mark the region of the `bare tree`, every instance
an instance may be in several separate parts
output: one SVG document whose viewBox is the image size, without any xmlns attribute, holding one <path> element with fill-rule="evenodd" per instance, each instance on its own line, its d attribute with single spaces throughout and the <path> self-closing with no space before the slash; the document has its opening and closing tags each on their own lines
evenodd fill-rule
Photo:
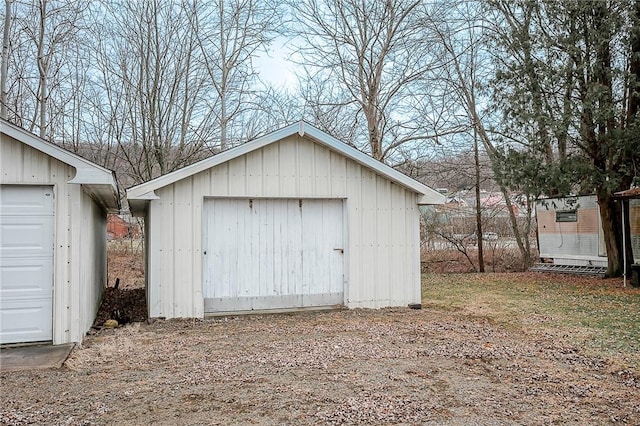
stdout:
<svg viewBox="0 0 640 426">
<path fill-rule="evenodd" d="M 322 127 L 327 115 L 335 118 L 329 122 L 335 124 L 346 115 L 353 117 L 343 133 L 351 133 L 353 128 L 364 129 L 367 136 L 366 149 L 375 159 L 383 160 L 404 144 L 433 137 L 423 122 L 413 120 L 415 107 L 426 94 L 415 89 L 414 83 L 422 79 L 427 71 L 438 66 L 429 49 L 430 44 L 424 42 L 428 29 L 423 18 L 429 12 L 426 3 L 419 0 L 409 1 L 392 0 L 381 2 L 365 2 L 358 0 L 311 0 L 303 2 L 290 2 L 295 16 L 296 28 L 292 28 L 299 41 L 296 56 L 307 72 L 307 88 L 320 90 L 307 94 L 308 109 L 314 113 L 312 119 L 319 120 L 318 125 Z"/>
<path fill-rule="evenodd" d="M 257 75 L 252 66 L 252 58 L 258 51 L 263 50 L 273 41 L 277 34 L 276 30 L 282 19 L 277 2 L 262 0 L 227 0 L 203 1 L 193 0 L 190 13 L 191 27 L 197 39 L 197 43 L 205 69 L 215 89 L 217 96 L 212 101 L 211 107 L 216 113 L 220 132 L 218 149 L 222 150 L 244 139 L 243 130 L 231 129 L 234 121 L 242 122 L 241 115 L 261 108 L 253 100 L 256 96 L 256 79 Z"/>
<path fill-rule="evenodd" d="M 7 77 L 8 67 L 10 35 L 12 0 L 5 0 L 5 12 L 3 21 L 4 23 L 3 36 L 2 55 L 0 73 L 0 117 L 7 120 Z"/>
<path fill-rule="evenodd" d="M 78 1 L 59 2 L 48 0 L 33 0 L 25 3 L 16 1 L 12 21 L 15 25 L 5 26 L 4 32 L 9 32 L 10 43 L 8 47 L 6 66 L 7 70 L 6 92 L 7 96 L 4 106 L 11 109 L 11 119 L 32 131 L 37 131 L 41 137 L 53 137 L 51 122 L 59 117 L 52 114 L 51 96 L 54 91 L 60 99 L 66 97 L 62 93 L 61 83 L 65 73 L 60 71 L 70 62 L 66 54 L 69 47 L 79 42 L 83 14 L 86 9 L 86 2 Z"/>
<path fill-rule="evenodd" d="M 212 88 L 199 50 L 198 39 L 190 24 L 192 6 L 165 0 L 154 0 L 146 2 L 111 2 L 98 6 L 93 12 L 102 16 L 104 24 L 97 29 L 101 34 L 96 43 L 94 65 L 100 86 L 90 110 L 99 128 L 96 138 L 108 141 L 115 140 L 118 146 L 117 154 L 121 156 L 129 175 L 129 183 L 141 182 L 182 167 L 199 159 L 204 155 L 204 149 L 214 136 L 215 125 L 209 103 Z"/>
<path fill-rule="evenodd" d="M 484 43 L 480 25 L 481 19 L 481 11 L 476 4 L 462 2 L 458 5 L 450 4 L 450 19 L 436 26 L 440 45 L 443 50 L 447 66 L 443 75 L 445 84 L 450 87 L 450 93 L 454 94 L 467 115 L 476 135 L 481 141 L 495 169 L 499 160 L 498 151 L 485 125 L 487 117 L 483 116 L 478 100 L 477 88 L 481 86 L 481 81 L 488 81 L 489 73 L 493 70 L 489 67 L 481 67 L 479 62 L 483 55 L 479 48 Z M 511 192 L 504 181 L 497 181 L 505 201 L 516 242 L 521 254 L 524 266 L 528 267 L 532 264 L 530 234 L 531 220 L 528 220 L 525 229 L 521 231 L 516 215 L 516 211 L 511 200 Z"/>
</svg>

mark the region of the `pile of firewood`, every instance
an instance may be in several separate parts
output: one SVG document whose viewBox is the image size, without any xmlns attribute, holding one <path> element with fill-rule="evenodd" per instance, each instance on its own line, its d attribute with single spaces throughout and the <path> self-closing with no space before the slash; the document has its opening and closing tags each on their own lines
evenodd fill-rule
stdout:
<svg viewBox="0 0 640 426">
<path fill-rule="evenodd" d="M 121 325 L 133 322 L 141 322 L 146 321 L 147 317 L 145 289 L 122 289 L 115 287 L 106 287 L 102 302 L 94 324 L 94 328 L 102 328 L 107 320 L 116 320 L 119 326 Z"/>
</svg>

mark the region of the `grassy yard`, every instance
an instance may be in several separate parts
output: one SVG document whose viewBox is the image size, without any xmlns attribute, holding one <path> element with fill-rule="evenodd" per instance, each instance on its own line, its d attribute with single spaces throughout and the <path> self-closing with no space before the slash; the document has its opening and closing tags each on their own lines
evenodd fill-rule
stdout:
<svg viewBox="0 0 640 426">
<path fill-rule="evenodd" d="M 640 289 L 627 286 L 623 288 L 621 279 L 602 280 L 598 278 L 553 274 L 518 273 L 514 274 L 457 274 L 453 275 L 427 274 L 423 276 L 423 304 L 429 308 L 450 311 L 462 311 L 470 316 L 483 317 L 492 322 L 530 334 L 549 333 L 571 342 L 587 353 L 604 359 L 612 363 L 620 363 L 640 372 Z"/>
<path fill-rule="evenodd" d="M 316 425 L 320 424 L 487 425 L 564 425 L 637 424 L 640 418 L 639 289 L 621 288 L 621 281 L 527 273 L 500 274 L 424 275 L 423 309 L 395 308 L 318 311 L 230 317 L 140 322 L 96 332 L 75 348 L 62 369 L 0 372 L 1 387 L 12 391 L 0 392 L 0 424 L 14 425 L 31 424 L 105 425 L 120 424 Z"/>
</svg>

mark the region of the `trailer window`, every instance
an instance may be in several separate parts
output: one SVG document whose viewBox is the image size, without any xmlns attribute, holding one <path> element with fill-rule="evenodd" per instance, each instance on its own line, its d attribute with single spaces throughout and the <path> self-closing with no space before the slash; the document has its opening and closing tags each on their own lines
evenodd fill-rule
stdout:
<svg viewBox="0 0 640 426">
<path fill-rule="evenodd" d="M 559 210 L 561 211 L 556 211 L 556 222 L 577 222 L 577 210 Z"/>
</svg>

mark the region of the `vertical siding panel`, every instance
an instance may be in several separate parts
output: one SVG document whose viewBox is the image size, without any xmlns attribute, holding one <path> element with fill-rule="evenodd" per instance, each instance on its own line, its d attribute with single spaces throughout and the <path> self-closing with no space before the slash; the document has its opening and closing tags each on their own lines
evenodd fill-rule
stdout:
<svg viewBox="0 0 640 426">
<path fill-rule="evenodd" d="M 377 252 L 376 247 L 377 240 L 376 235 L 376 204 L 377 206 L 376 193 L 375 174 L 369 169 L 361 168 L 361 184 L 362 198 L 361 202 L 362 226 L 361 246 L 362 254 L 362 276 L 361 280 L 362 292 L 362 302 L 370 304 L 371 307 L 377 307 L 375 301 L 378 295 L 377 290 L 379 279 L 376 275 L 374 264 L 381 260 L 376 257 Z"/>
<path fill-rule="evenodd" d="M 105 285 L 106 259 L 106 216 L 102 209 L 96 205 L 89 195 L 81 191 L 81 205 L 82 223 L 80 251 L 81 259 L 79 289 L 79 315 L 77 340 L 81 341 L 85 330 L 90 328 L 96 316 L 101 295 Z M 75 226 L 79 226 L 76 221 Z"/>
<path fill-rule="evenodd" d="M 236 270 L 237 283 L 251 283 L 251 266 L 254 261 L 250 255 L 251 251 L 251 242 L 249 237 L 250 227 L 251 212 L 248 200 L 236 200 L 237 209 L 235 214 L 237 218 L 237 230 L 235 238 L 237 262 L 235 266 Z M 249 289 L 241 288 L 246 293 Z M 236 296 L 244 296 L 240 293 L 237 293 Z"/>
<path fill-rule="evenodd" d="M 146 249 L 149 254 L 146 282 L 147 280 L 147 295 L 149 315 L 152 317 L 156 317 L 164 315 L 162 307 L 162 283 L 161 266 L 164 260 L 161 246 L 163 233 L 162 231 L 164 224 L 162 220 L 162 210 L 161 200 L 151 200 L 146 221 L 148 221 Z"/>
<path fill-rule="evenodd" d="M 376 285 L 377 301 L 377 306 L 388 306 L 391 298 L 391 287 L 392 278 L 390 275 L 390 262 L 391 258 L 390 245 L 390 230 L 391 226 L 390 219 L 391 196 L 390 181 L 380 176 L 376 175 L 374 179 L 376 188 L 376 231 L 375 236 L 376 266 L 377 272 L 376 277 L 377 281 Z"/>
<path fill-rule="evenodd" d="M 347 165 L 346 167 L 347 160 L 344 156 L 330 151 L 330 172 L 331 184 L 330 197 L 345 197 L 347 193 L 346 180 Z"/>
<path fill-rule="evenodd" d="M 230 253 L 230 255 L 221 255 L 220 262 L 221 273 L 220 278 L 215 284 L 217 287 L 218 283 L 224 290 L 224 295 L 236 296 L 245 289 L 237 286 L 241 284 L 236 280 L 237 269 L 233 263 L 233 258 L 237 253 L 237 245 L 235 240 L 237 237 L 238 219 L 239 213 L 238 214 L 240 200 L 231 200 L 227 203 L 223 201 L 216 204 L 220 205 L 221 214 L 219 225 L 215 227 L 220 230 L 220 236 L 225 243 L 226 249 L 225 253 Z M 213 238 L 217 238 L 214 234 Z"/>
<path fill-rule="evenodd" d="M 405 269 L 405 262 L 407 246 L 406 223 L 407 218 L 405 198 L 405 189 L 392 183 L 391 188 L 391 201 L 392 205 L 391 212 L 391 234 L 390 238 L 391 242 L 390 270 L 391 278 L 401 284 L 392 295 L 392 301 L 400 304 L 404 304 L 405 293 L 405 289 L 408 285 L 407 274 L 410 272 Z"/>
<path fill-rule="evenodd" d="M 287 218 L 289 223 L 288 230 L 288 245 L 289 249 L 288 264 L 289 273 L 288 276 L 288 293 L 303 294 L 302 282 L 299 278 L 302 274 L 302 234 L 297 232 L 302 228 L 302 217 L 299 205 L 298 200 L 287 200 L 288 212 Z"/>
<path fill-rule="evenodd" d="M 51 182 L 55 182 L 54 187 L 54 230 L 53 299 L 53 344 L 58 344 L 66 342 L 65 337 L 65 328 L 66 312 L 65 296 L 67 283 L 64 271 L 64 266 L 67 261 L 65 256 L 66 238 L 67 234 L 64 227 L 64 222 L 63 218 L 67 211 L 64 206 L 66 202 L 66 190 L 68 186 L 66 183 L 61 184 L 56 182 L 56 177 L 58 174 L 58 165 L 52 161 L 50 168 L 51 174 Z"/>
<path fill-rule="evenodd" d="M 302 245 L 302 278 L 303 286 L 302 291 L 303 299 L 310 294 L 310 290 L 311 284 L 316 273 L 315 269 L 315 263 L 317 259 L 317 253 L 315 252 L 316 242 L 316 226 L 317 222 L 315 209 L 311 200 L 304 200 L 301 206 L 302 228 L 301 227 Z"/>
<path fill-rule="evenodd" d="M 280 196 L 280 166 L 279 149 L 280 143 L 276 142 L 263 148 L 263 163 L 262 167 L 263 171 L 263 177 L 264 181 L 263 186 L 264 191 L 262 195 L 268 197 L 276 197 Z"/>
<path fill-rule="evenodd" d="M 78 282 L 82 284 L 78 284 L 78 318 L 77 325 L 79 329 L 83 329 L 88 310 L 90 310 L 90 298 L 91 290 L 89 283 L 93 282 L 90 276 L 92 271 L 95 266 L 95 254 L 93 248 L 93 236 L 91 233 L 91 227 L 90 222 L 92 218 L 91 211 L 91 203 L 86 201 L 89 197 L 80 190 L 80 197 L 79 208 L 80 220 L 76 220 L 74 224 L 74 232 L 80 234 L 80 243 L 78 249 L 81 256 L 81 264 L 76 267 L 79 271 Z M 76 230 L 80 228 L 79 232 Z"/>
<path fill-rule="evenodd" d="M 275 222 L 280 219 L 275 214 L 274 207 L 274 203 L 267 200 L 265 200 L 267 210 L 266 219 L 266 223 L 264 228 L 265 250 L 265 275 L 263 279 L 265 286 L 265 294 L 271 295 L 275 295 L 274 286 L 274 272 L 275 266 L 274 261 L 276 258 L 274 251 L 275 247 L 274 242 L 274 228 L 276 224 Z"/>
<path fill-rule="evenodd" d="M 331 280 L 332 280 L 329 286 L 331 293 L 344 292 L 344 273 L 345 275 L 344 264 L 345 242 L 343 233 L 344 229 L 344 223 L 343 218 L 344 214 L 343 209 L 343 200 L 324 200 L 323 202 L 326 206 L 325 210 L 328 215 L 324 223 L 330 228 L 323 233 L 331 239 L 329 245 L 333 250 L 329 254 L 328 267 L 330 272 Z M 341 251 L 333 249 L 343 249 Z"/>
<path fill-rule="evenodd" d="M 269 238 L 268 231 L 268 207 L 267 200 L 258 200 L 259 208 L 258 213 L 259 221 L 258 240 L 259 238 L 258 249 L 259 269 L 258 280 L 259 294 L 267 294 L 268 282 L 268 266 L 270 255 L 268 252 L 268 242 Z"/>
<path fill-rule="evenodd" d="M 96 316 L 103 291 L 106 284 L 106 213 L 84 192 L 82 196 L 83 204 L 82 209 L 86 219 L 85 224 L 82 253 L 85 258 L 81 280 L 81 288 L 84 294 L 80 307 L 80 341 L 84 332 L 90 328 Z"/>
<path fill-rule="evenodd" d="M 236 196 L 241 196 L 246 195 L 247 191 L 246 174 L 246 156 L 242 156 L 234 159 L 228 162 L 229 174 L 229 194 Z"/>
<path fill-rule="evenodd" d="M 326 197 L 330 196 L 331 188 L 331 183 L 330 174 L 331 170 L 330 151 L 326 148 L 317 144 L 312 144 L 314 151 L 313 160 L 314 158 L 314 164 L 315 190 L 313 195 L 317 197 Z"/>
<path fill-rule="evenodd" d="M 298 138 L 297 149 L 297 161 L 298 167 L 297 171 L 298 179 L 298 187 L 297 196 L 302 197 L 307 197 L 314 196 L 314 178 L 315 174 L 314 165 L 314 144 L 309 141 L 302 138 Z"/>
<path fill-rule="evenodd" d="M 279 192 L 282 197 L 293 197 L 298 195 L 296 190 L 297 182 L 296 178 L 298 165 L 297 162 L 297 139 L 294 137 L 290 137 L 278 142 L 279 148 Z"/>
<path fill-rule="evenodd" d="M 261 260 L 260 255 L 260 213 L 262 210 L 262 206 L 260 200 L 253 200 L 251 209 L 250 210 L 250 250 L 250 261 L 249 261 L 252 279 L 251 278 L 249 286 L 260 287 L 260 267 L 259 265 Z M 247 288 L 247 294 L 243 294 L 243 296 L 248 295 L 249 290 Z"/>
<path fill-rule="evenodd" d="M 407 207 L 409 211 L 407 221 L 410 226 L 411 234 L 407 236 L 411 244 L 409 251 L 413 256 L 409 256 L 412 261 L 408 267 L 406 282 L 411 286 L 409 292 L 409 299 L 407 303 L 421 303 L 421 292 L 420 239 L 420 212 L 417 204 L 418 200 L 417 194 L 407 191 Z"/>
<path fill-rule="evenodd" d="M 407 303 L 421 303 L 421 275 L 420 250 L 421 246 L 420 229 L 420 212 L 418 206 L 418 196 L 414 193 L 409 193 L 412 211 L 412 215 L 410 219 L 412 224 L 413 247 L 413 264 L 411 265 L 410 272 L 414 278 L 410 281 L 406 281 L 412 285 L 411 298 Z"/>
<path fill-rule="evenodd" d="M 0 144 L 0 163 L 3 182 L 10 183 L 20 183 L 22 178 L 23 170 L 23 145 L 13 139 L 3 135 Z"/>
<path fill-rule="evenodd" d="M 74 185 L 70 188 L 71 198 L 71 214 L 69 218 L 68 228 L 71 235 L 71 251 L 70 268 L 71 282 L 69 298 L 69 310 L 70 314 L 69 333 L 71 339 L 74 340 L 73 336 L 79 336 L 80 314 L 80 304 L 82 301 L 80 298 L 80 286 L 82 264 L 85 260 L 84 257 L 87 253 L 82 253 L 82 239 L 87 237 L 82 233 L 83 229 L 82 223 L 83 219 L 82 214 L 82 190 L 80 185 Z"/>
<path fill-rule="evenodd" d="M 407 287 L 406 291 L 407 303 L 420 303 L 420 276 L 419 272 L 420 268 L 419 219 L 419 212 L 417 206 L 417 195 L 405 190 L 405 202 L 407 215 L 406 224 L 406 250 L 407 254 L 406 258 L 405 267 L 407 274 L 405 282 Z"/>
<path fill-rule="evenodd" d="M 160 264 L 159 266 L 160 274 L 158 278 L 161 301 L 160 306 L 161 311 L 160 316 L 173 317 L 175 303 L 174 294 L 174 256 L 175 238 L 174 219 L 173 215 L 174 211 L 174 185 L 163 188 L 158 194 L 160 198 L 159 206 L 161 227 L 155 229 L 161 229 L 160 243 L 159 247 L 160 253 Z"/>
<path fill-rule="evenodd" d="M 171 285 L 173 292 L 174 303 L 172 309 L 174 317 L 193 317 L 194 272 L 192 266 L 193 253 L 194 223 L 191 216 L 185 213 L 193 211 L 192 199 L 193 179 L 190 177 L 174 183 L 174 201 L 173 208 L 171 213 L 175 238 L 174 243 L 174 253 L 172 261 L 174 265 L 174 273 Z"/>
<path fill-rule="evenodd" d="M 361 166 L 351 160 L 346 163 L 347 207 L 348 244 L 347 257 L 347 287 L 345 290 L 347 294 L 345 298 L 348 303 L 353 303 L 355 308 L 362 301 L 363 295 L 363 266 L 365 262 L 363 255 L 363 249 L 364 245 L 363 236 L 363 227 L 361 170 Z"/>
<path fill-rule="evenodd" d="M 218 284 L 219 271 L 221 266 L 220 257 L 218 250 L 219 246 L 214 243 L 215 239 L 222 240 L 223 237 L 219 231 L 220 221 L 221 214 L 217 199 L 208 199 L 205 204 L 206 220 L 206 235 L 203 237 L 207 240 L 205 248 L 207 252 L 205 257 L 206 261 L 206 268 L 205 272 L 206 276 L 204 280 L 205 284 L 203 295 L 206 298 L 218 297 L 218 295 L 221 290 Z"/>
<path fill-rule="evenodd" d="M 229 194 L 229 185 L 230 187 L 229 178 L 229 163 L 224 163 L 213 168 L 209 170 L 210 178 L 210 188 L 209 192 L 202 195 L 220 196 L 224 196 Z"/>
<path fill-rule="evenodd" d="M 192 284 L 193 293 L 192 308 L 194 317 L 201 317 L 204 315 L 203 282 L 203 237 L 204 227 L 203 223 L 204 195 L 211 194 L 211 180 L 210 171 L 208 170 L 198 174 L 193 177 L 193 186 L 191 195 L 193 236 L 191 249 L 192 251 L 191 265 L 193 272 L 193 279 Z"/>
<path fill-rule="evenodd" d="M 263 163 L 262 150 L 257 150 L 246 154 L 245 168 L 246 167 L 245 173 L 247 185 L 247 190 L 246 195 L 251 196 L 261 196 L 264 192 L 263 185 L 264 183 L 262 165 Z"/>
<path fill-rule="evenodd" d="M 283 282 L 283 264 L 285 260 L 286 253 L 283 246 L 285 242 L 283 235 L 285 231 L 287 221 L 286 210 L 286 201 L 282 202 L 273 203 L 274 211 L 273 245 L 273 256 L 275 260 L 273 267 L 273 288 L 272 290 L 274 295 L 280 295 L 284 294 L 282 290 Z"/>
<path fill-rule="evenodd" d="M 50 163 L 49 156 L 25 145 L 23 148 L 23 182 L 32 183 L 40 183 L 48 181 L 49 177 L 49 172 L 48 167 Z M 57 161 L 56 159 L 51 161 Z"/>
<path fill-rule="evenodd" d="M 55 215 L 55 234 L 56 248 L 54 256 L 55 269 L 54 286 L 54 318 L 53 343 L 57 344 L 72 341 L 71 336 L 70 322 L 72 317 L 71 308 L 71 293 L 73 285 L 71 274 L 72 265 L 71 250 L 72 239 L 71 232 L 71 219 L 73 200 L 70 191 L 77 186 L 65 183 L 71 178 L 70 174 L 72 168 L 54 159 L 51 159 L 51 178 L 55 183 L 56 208 Z"/>
</svg>

